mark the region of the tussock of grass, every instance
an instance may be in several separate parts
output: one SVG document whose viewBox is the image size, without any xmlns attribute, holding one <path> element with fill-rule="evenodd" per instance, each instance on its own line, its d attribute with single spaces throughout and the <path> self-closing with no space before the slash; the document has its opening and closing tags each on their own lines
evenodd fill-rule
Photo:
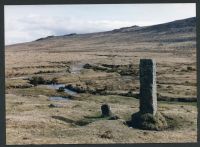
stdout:
<svg viewBox="0 0 200 147">
<path fill-rule="evenodd" d="M 138 112 L 132 115 L 131 125 L 135 128 L 137 128 L 147 130 L 156 130 L 158 131 L 166 129 L 168 127 L 167 120 L 166 122 L 165 117 L 163 117 L 161 113 L 157 112 L 155 116 L 151 115 L 153 114 L 148 113 L 142 114 L 144 113 Z"/>
<path fill-rule="evenodd" d="M 36 86 L 40 84 L 45 84 L 46 82 L 43 77 L 39 77 L 35 76 L 29 79 L 31 85 L 32 83 L 35 87 Z"/>
<path fill-rule="evenodd" d="M 57 78 L 52 78 L 51 80 L 47 80 L 40 76 L 34 76 L 28 80 L 31 82 L 29 83 L 35 86 L 42 84 L 56 84 L 58 82 Z"/>
</svg>

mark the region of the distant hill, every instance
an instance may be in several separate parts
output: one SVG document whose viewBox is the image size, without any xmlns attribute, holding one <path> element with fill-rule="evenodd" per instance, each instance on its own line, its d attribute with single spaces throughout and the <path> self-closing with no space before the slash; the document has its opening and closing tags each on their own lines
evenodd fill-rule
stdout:
<svg viewBox="0 0 200 147">
<path fill-rule="evenodd" d="M 189 18 L 161 24 L 141 27 L 142 26 L 134 26 L 116 29 L 110 31 L 94 33 L 82 34 L 78 34 L 74 33 L 61 36 L 49 36 L 42 38 L 36 40 L 36 41 L 7 46 L 8 49 L 12 49 L 16 48 L 21 49 L 47 50 L 49 49 L 67 51 L 80 51 L 84 50 L 94 51 L 99 50 L 97 51 L 112 50 L 120 50 L 124 49 L 129 50 L 138 50 L 147 48 L 152 49 L 163 49 L 167 47 L 166 45 L 170 45 L 169 49 L 180 49 L 180 45 L 182 49 L 187 48 L 187 49 L 191 48 L 195 48 L 196 32 L 196 17 L 191 17 L 193 18 Z M 184 44 L 177 44 L 182 43 Z"/>
<path fill-rule="evenodd" d="M 178 32 L 182 31 L 186 32 L 190 32 L 194 30 L 195 30 L 196 24 L 196 17 L 194 17 L 190 18 L 181 20 L 177 20 L 172 22 L 161 24 L 150 26 L 143 27 L 135 26 L 123 28 L 117 29 L 112 31 L 113 33 L 116 32 L 142 32 L 140 33 L 149 32 L 157 32 L 155 33 L 162 32 L 166 32 L 170 31 L 171 33 L 174 32 Z"/>
</svg>

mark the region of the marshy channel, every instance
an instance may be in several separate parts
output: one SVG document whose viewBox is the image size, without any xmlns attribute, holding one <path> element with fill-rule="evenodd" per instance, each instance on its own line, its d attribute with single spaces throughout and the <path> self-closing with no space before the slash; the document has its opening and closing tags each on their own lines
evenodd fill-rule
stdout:
<svg viewBox="0 0 200 147">
<path fill-rule="evenodd" d="M 35 85 L 33 86 L 41 85 L 46 86 L 51 89 L 55 89 L 56 90 L 58 94 L 54 96 L 49 96 L 49 100 L 57 100 L 55 101 L 63 100 L 67 100 L 81 96 L 78 94 L 84 93 L 88 93 L 94 95 L 117 95 L 136 98 L 137 99 L 139 99 L 139 95 L 138 88 L 136 91 L 132 90 L 109 90 L 106 88 L 101 88 L 93 86 L 92 88 L 90 87 L 85 87 L 79 84 L 73 83 L 72 85 L 71 83 L 67 84 L 62 83 L 58 83 L 57 78 L 54 78 L 49 81 L 44 80 L 44 78 L 39 76 L 32 76 L 34 77 L 28 79 L 30 84 Z M 109 65 L 103 64 L 99 65 L 95 64 L 94 65 L 86 63 L 87 64 L 80 63 L 74 65 L 70 67 L 69 73 L 72 75 L 78 76 L 80 75 L 82 70 L 85 69 L 89 69 L 98 72 L 115 73 L 119 74 L 123 82 L 131 82 L 134 80 L 138 80 L 139 82 L 138 75 L 139 75 L 138 70 L 133 67 L 133 65 Z M 177 102 L 189 102 L 196 103 L 196 98 L 178 98 L 162 96 L 159 92 L 157 95 L 158 101 Z M 64 93 L 67 95 L 62 96 L 63 94 L 60 95 L 59 93 Z"/>
</svg>

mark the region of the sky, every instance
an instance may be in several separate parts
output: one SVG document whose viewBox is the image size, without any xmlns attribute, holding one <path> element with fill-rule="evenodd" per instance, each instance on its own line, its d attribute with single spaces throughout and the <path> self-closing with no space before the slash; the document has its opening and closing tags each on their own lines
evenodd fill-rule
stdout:
<svg viewBox="0 0 200 147">
<path fill-rule="evenodd" d="M 35 5 L 30 6 L 26 5 L 16 6 L 5 6 L 5 44 L 7 45 L 19 43 L 32 41 L 37 39 L 51 35 L 57 36 L 62 35 L 73 33 L 79 34 L 96 32 L 107 31 L 124 27 L 128 27 L 134 25 L 145 26 L 163 23 L 172 21 L 196 16 L 196 5 L 191 3 L 187 4 L 183 4 L 179 3 L 180 4 L 110 4 L 88 5 Z"/>
</svg>

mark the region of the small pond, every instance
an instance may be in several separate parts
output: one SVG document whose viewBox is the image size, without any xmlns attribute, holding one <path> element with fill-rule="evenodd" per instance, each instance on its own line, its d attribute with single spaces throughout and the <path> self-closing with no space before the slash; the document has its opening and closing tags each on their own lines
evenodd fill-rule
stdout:
<svg viewBox="0 0 200 147">
<path fill-rule="evenodd" d="M 57 90 L 58 89 L 61 87 L 65 87 L 65 84 L 52 84 L 47 86 L 49 86 L 49 87 Z M 64 92 L 70 95 L 74 95 L 78 94 L 78 93 L 67 88 L 64 88 Z"/>
<path fill-rule="evenodd" d="M 49 100 L 54 101 L 68 101 L 70 99 L 68 98 L 58 97 L 54 96 L 56 97 L 49 97 Z"/>
</svg>

